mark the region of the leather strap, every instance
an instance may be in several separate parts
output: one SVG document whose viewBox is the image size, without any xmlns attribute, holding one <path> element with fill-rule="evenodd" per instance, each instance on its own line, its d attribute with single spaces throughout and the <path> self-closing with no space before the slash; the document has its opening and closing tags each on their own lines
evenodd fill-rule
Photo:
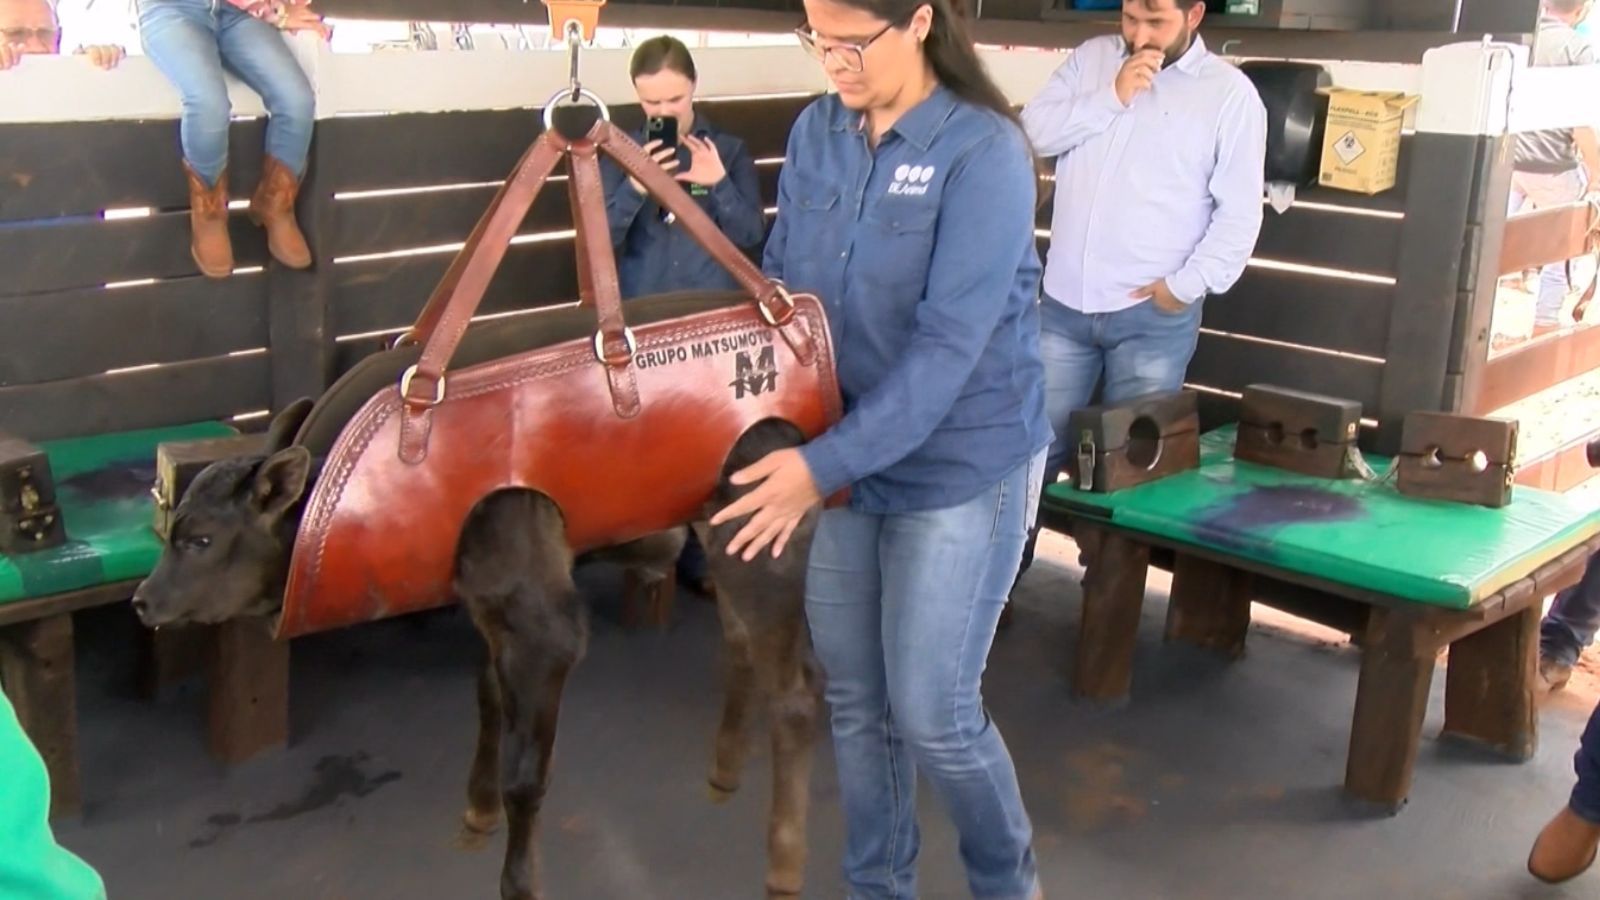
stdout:
<svg viewBox="0 0 1600 900">
<path fill-rule="evenodd" d="M 1579 323 L 1583 322 L 1587 308 L 1596 296 L 1597 289 L 1600 285 L 1600 198 L 1592 197 L 1588 199 L 1590 216 L 1586 254 L 1594 256 L 1596 264 L 1596 273 L 1574 307 L 1573 312 L 1574 319 Z M 1571 264 L 1569 260 L 1567 267 L 1569 286 L 1571 282 Z"/>
<path fill-rule="evenodd" d="M 577 279 L 579 291 L 579 306 L 592 306 L 595 302 L 592 275 L 592 261 L 588 253 L 585 230 L 580 227 L 575 230 L 574 246 L 577 264 Z M 576 226 L 580 204 L 576 178 L 568 178 L 568 190 L 570 207 L 574 212 L 574 221 Z M 609 242 L 609 220 L 607 238 Z M 601 214 L 605 214 L 602 206 Z"/>
<path fill-rule="evenodd" d="M 554 129 L 541 134 L 499 191 L 428 302 L 409 334 L 425 342 L 413 376 L 403 385 L 400 458 L 414 465 L 424 459 L 432 409 L 444 395 L 444 372 L 510 243 L 533 201 L 566 150 L 567 141 Z"/>
<path fill-rule="evenodd" d="M 624 419 L 639 414 L 640 404 L 633 366 L 635 341 L 624 320 L 619 282 L 604 204 L 604 192 L 596 144 L 587 138 L 569 146 L 572 188 L 576 196 L 576 241 L 580 254 L 580 270 L 587 269 L 598 325 L 595 341 L 596 354 L 606 370 L 616 413 Z"/>
<path fill-rule="evenodd" d="M 766 277 L 724 234 L 672 176 L 651 160 L 642 148 L 609 122 L 603 120 L 596 123 L 588 136 L 627 173 L 637 179 L 663 207 L 674 214 L 677 220 L 709 255 L 729 272 L 758 304 L 768 322 L 776 326 L 804 365 L 811 365 L 817 352 L 811 337 L 794 319 L 794 305 L 780 285 Z"/>
</svg>

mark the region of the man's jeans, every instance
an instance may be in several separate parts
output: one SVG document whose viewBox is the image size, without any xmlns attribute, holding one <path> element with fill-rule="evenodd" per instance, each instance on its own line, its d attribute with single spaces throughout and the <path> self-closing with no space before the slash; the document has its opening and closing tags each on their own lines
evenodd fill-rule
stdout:
<svg viewBox="0 0 1600 900">
<path fill-rule="evenodd" d="M 1584 575 L 1578 584 L 1558 593 L 1541 625 L 1541 656 L 1566 666 L 1574 665 L 1582 651 L 1591 644 L 1600 628 L 1600 552 L 1589 558 Z M 1593 748 L 1600 755 L 1600 742 Z"/>
<path fill-rule="evenodd" d="M 1586 821 L 1600 826 L 1600 705 L 1597 706 L 1590 717 L 1574 760 L 1577 781 L 1570 798 L 1569 805 L 1573 812 Z"/>
<path fill-rule="evenodd" d="M 308 80 L 277 27 L 248 15 L 224 0 L 139 0 L 140 33 L 145 52 L 182 95 L 181 142 L 184 159 L 212 186 L 227 166 L 230 105 L 223 72 L 230 71 L 261 96 L 270 116 L 266 130 L 265 149 L 299 177 L 305 169 L 314 122 L 314 95 Z"/>
<path fill-rule="evenodd" d="M 944 510 L 878 516 L 843 508 L 824 511 L 813 544 L 808 573 L 806 609 L 816 654 L 824 670 L 847 831 L 844 870 L 852 900 L 917 897 L 916 866 L 920 837 L 916 822 L 917 774 L 926 776 L 957 829 L 972 896 L 1027 900 L 1038 886 L 1031 828 L 1008 750 L 983 705 L 980 686 L 989 650 L 1041 495 L 1044 452 L 974 499 Z"/>
<path fill-rule="evenodd" d="M 1581 200 L 1586 190 L 1586 175 L 1579 167 L 1563 174 L 1548 174 L 1524 172 L 1514 172 L 1510 197 L 1510 212 L 1515 213 L 1530 202 L 1533 208 L 1543 208 L 1561 205 Z M 1542 268 L 1537 302 L 1535 308 L 1535 324 L 1539 326 L 1554 326 L 1559 324 L 1562 307 L 1571 288 L 1568 277 L 1567 262 L 1549 263 Z"/>
<path fill-rule="evenodd" d="M 1119 403 L 1147 393 L 1175 391 L 1183 386 L 1186 370 L 1196 348 L 1204 300 L 1197 301 L 1181 314 L 1164 313 L 1151 300 L 1111 313 L 1081 314 L 1046 295 L 1041 300 L 1041 355 L 1045 366 L 1046 410 L 1054 435 L 1045 471 L 1045 486 L 1056 481 L 1076 443 L 1066 432 L 1071 413 L 1090 404 L 1097 382 L 1104 376 L 1101 404 Z M 1033 530 L 1026 545 L 1019 575 L 1031 566 L 1038 532 Z"/>
</svg>

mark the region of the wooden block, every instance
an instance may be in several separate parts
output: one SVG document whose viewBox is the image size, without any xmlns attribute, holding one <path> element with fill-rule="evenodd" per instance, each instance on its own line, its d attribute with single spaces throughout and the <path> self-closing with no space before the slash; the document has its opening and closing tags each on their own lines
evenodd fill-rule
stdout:
<svg viewBox="0 0 1600 900">
<path fill-rule="evenodd" d="M 1075 527 L 1074 540 L 1079 544 L 1086 566 L 1083 581 L 1083 617 L 1076 657 L 1073 692 L 1079 698 L 1103 702 L 1125 701 L 1131 687 L 1133 659 L 1149 564 L 1149 546 L 1099 526 L 1081 522 Z"/>
<path fill-rule="evenodd" d="M 1072 412 L 1066 432 L 1077 442 L 1077 450 L 1068 458 L 1067 469 L 1078 489 L 1103 493 L 1124 489 L 1199 466 L 1199 421 L 1197 396 L 1192 390 L 1148 394 L 1117 405 L 1091 407 Z"/>
<path fill-rule="evenodd" d="M 42 757 L 50 780 L 51 818 L 76 815 L 81 807 L 81 788 L 77 744 L 74 636 L 71 613 L 60 614 L 0 628 L 0 682 L 17 713 L 21 726 Z"/>
<path fill-rule="evenodd" d="M 1399 492 L 1411 496 L 1475 504 L 1496 509 L 1509 504 L 1512 498 L 1519 423 L 1514 420 L 1487 418 L 1418 411 L 1407 414 L 1404 422 L 1401 450 L 1397 458 Z"/>
<path fill-rule="evenodd" d="M 172 517 L 190 483 L 207 466 L 221 460 L 261 454 L 265 451 L 266 434 L 251 434 L 231 437 L 159 443 L 156 451 L 155 518 L 153 527 L 164 539 L 169 536 Z"/>
<path fill-rule="evenodd" d="M 239 763 L 267 750 L 286 746 L 288 734 L 289 643 L 273 639 L 270 625 L 262 619 L 234 620 L 218 626 L 209 654 L 209 742 L 212 755 L 226 763 Z"/>
<path fill-rule="evenodd" d="M 1374 607 L 1362 646 L 1362 659 L 1348 753 L 1345 790 L 1350 795 L 1393 812 L 1404 806 L 1409 793 L 1435 665 L 1435 654 L 1418 646 L 1414 622 L 1404 614 L 1382 607 Z"/>
<path fill-rule="evenodd" d="M 1520 611 L 1451 644 L 1447 663 L 1446 707 L 1443 734 L 1479 743 L 1513 760 L 1524 761 L 1531 758 L 1537 746 L 1537 710 L 1535 700 L 1536 669 L 1538 664 L 1541 605 L 1533 604 Z"/>
<path fill-rule="evenodd" d="M 49 460 L 41 448 L 16 436 L 0 432 L 0 553 L 13 554 L 32 552 L 62 545 L 66 540 L 63 516 L 59 508 Z"/>
<path fill-rule="evenodd" d="M 1166 640 L 1185 642 L 1235 658 L 1243 654 L 1251 616 L 1252 575 L 1248 572 L 1185 554 L 1179 554 L 1176 558 L 1165 633 Z"/>
<path fill-rule="evenodd" d="M 1361 407 L 1359 402 L 1267 385 L 1250 385 L 1245 389 L 1241 403 L 1234 455 L 1236 459 L 1280 468 L 1316 477 L 1341 478 L 1346 474 L 1346 458 L 1359 436 Z"/>
</svg>

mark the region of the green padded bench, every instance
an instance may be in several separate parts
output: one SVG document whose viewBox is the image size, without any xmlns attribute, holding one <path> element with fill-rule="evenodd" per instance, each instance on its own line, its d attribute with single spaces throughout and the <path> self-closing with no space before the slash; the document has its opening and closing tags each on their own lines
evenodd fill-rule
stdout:
<svg viewBox="0 0 1600 900">
<path fill-rule="evenodd" d="M 1202 436 L 1200 467 L 1113 494 L 1082 493 L 1065 483 L 1049 486 L 1040 515 L 1047 526 L 1072 533 L 1085 558 L 1084 611 L 1074 675 L 1075 694 L 1112 702 L 1127 696 L 1148 564 L 1169 559 L 1174 573 L 1166 636 L 1234 655 L 1242 652 L 1253 600 L 1351 632 L 1364 649 L 1344 785 L 1349 793 L 1396 811 L 1408 794 L 1437 653 L 1450 647 L 1444 733 L 1477 741 L 1518 760 L 1531 757 L 1536 741 L 1534 694 L 1541 598 L 1578 580 L 1589 555 L 1600 548 L 1600 512 L 1553 493 L 1518 486 L 1510 506 L 1493 509 L 1402 496 L 1389 476 L 1390 459 L 1367 456 L 1377 481 L 1318 479 L 1232 459 L 1233 425 Z"/>
<path fill-rule="evenodd" d="M 75 813 L 81 800 L 76 744 L 75 664 L 72 613 L 77 610 L 126 601 L 159 559 L 162 544 L 152 527 L 156 446 L 162 442 L 225 437 L 238 432 L 225 424 L 213 422 L 40 443 L 48 455 L 67 532 L 67 544 L 44 551 L 0 557 L 0 682 L 51 773 L 53 815 Z M 286 725 L 287 648 L 244 629 L 182 629 L 150 635 L 147 665 L 172 665 L 176 654 L 208 655 L 211 665 L 211 741 L 214 754 L 233 761 L 283 742 Z"/>
</svg>

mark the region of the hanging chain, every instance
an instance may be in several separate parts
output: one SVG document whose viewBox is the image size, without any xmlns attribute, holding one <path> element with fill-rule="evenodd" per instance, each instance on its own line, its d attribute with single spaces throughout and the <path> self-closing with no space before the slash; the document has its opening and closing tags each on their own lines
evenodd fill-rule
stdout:
<svg viewBox="0 0 1600 900">
<path fill-rule="evenodd" d="M 579 100 L 582 89 L 579 76 L 580 58 L 582 42 L 582 25 L 575 19 L 569 19 L 565 24 L 565 37 L 569 51 L 569 77 L 570 99 L 575 103 Z"/>
</svg>

